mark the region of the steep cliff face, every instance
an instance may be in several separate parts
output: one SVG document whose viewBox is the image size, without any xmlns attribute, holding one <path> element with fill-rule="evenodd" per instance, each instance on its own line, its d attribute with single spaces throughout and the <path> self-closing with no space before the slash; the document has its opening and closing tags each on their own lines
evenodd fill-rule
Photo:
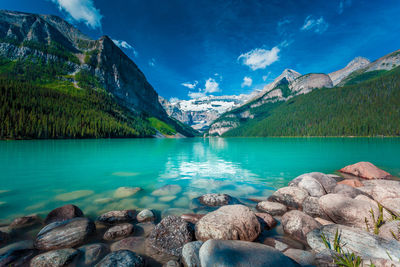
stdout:
<svg viewBox="0 0 400 267">
<path fill-rule="evenodd" d="M 398 50 L 393 52 L 389 54 L 384 56 L 373 62 L 366 67 L 366 71 L 385 70 L 391 70 L 395 68 L 400 65 L 400 49 Z"/>
<path fill-rule="evenodd" d="M 333 85 L 334 86 L 338 85 L 340 82 L 346 78 L 352 73 L 357 70 L 365 68 L 371 62 L 367 59 L 362 57 L 357 57 L 347 64 L 346 67 L 337 71 L 330 73 L 329 76 L 331 78 Z"/>
<path fill-rule="evenodd" d="M 291 91 L 294 95 L 305 94 L 309 93 L 310 92 L 314 89 L 321 88 L 326 87 L 324 88 L 329 88 L 333 87 L 333 85 L 332 81 L 328 75 L 324 74 L 308 74 L 299 77 L 290 84 L 289 87 Z"/>
</svg>

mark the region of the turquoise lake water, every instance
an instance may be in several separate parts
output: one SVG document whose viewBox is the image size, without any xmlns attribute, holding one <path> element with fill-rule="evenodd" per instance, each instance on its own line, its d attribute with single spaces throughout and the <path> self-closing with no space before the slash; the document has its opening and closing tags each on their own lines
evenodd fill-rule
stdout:
<svg viewBox="0 0 400 267">
<path fill-rule="evenodd" d="M 400 176 L 400 138 L 237 138 L 225 139 L 221 138 L 209 139 L 193 138 L 195 139 L 135 139 L 91 140 L 56 140 L 4 141 L 0 142 L 0 219 L 4 220 L 23 215 L 35 213 L 44 214 L 54 208 L 67 203 L 77 204 L 87 215 L 95 216 L 105 211 L 116 209 L 139 208 L 148 208 L 173 212 L 170 208 L 178 209 L 179 212 L 188 211 L 192 208 L 191 199 L 208 192 L 226 193 L 242 199 L 253 197 L 268 196 L 277 188 L 285 186 L 290 180 L 303 173 L 315 171 L 332 173 L 346 165 L 362 161 L 369 161 L 396 176 Z M 116 189 L 123 186 L 144 188 L 132 197 L 122 198 L 115 198 L 114 194 Z M 153 196 L 152 192 L 160 187 L 173 184 L 181 186 L 180 192 L 164 196 Z"/>
</svg>

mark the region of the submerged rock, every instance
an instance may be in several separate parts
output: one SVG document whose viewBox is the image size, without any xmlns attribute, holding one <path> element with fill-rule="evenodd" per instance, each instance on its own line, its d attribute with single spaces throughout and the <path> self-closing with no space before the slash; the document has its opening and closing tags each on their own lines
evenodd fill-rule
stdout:
<svg viewBox="0 0 400 267">
<path fill-rule="evenodd" d="M 283 204 L 290 208 L 295 209 L 300 209 L 305 198 L 309 196 L 308 192 L 304 189 L 293 186 L 288 186 L 290 187 L 284 187 L 279 189 L 275 192 L 269 197 L 269 201 L 278 202 Z"/>
<path fill-rule="evenodd" d="M 340 172 L 349 174 L 366 179 L 383 179 L 388 178 L 392 175 L 391 174 L 376 167 L 376 166 L 369 162 L 361 162 L 351 165 L 349 165 L 339 170 Z"/>
<path fill-rule="evenodd" d="M 166 185 L 152 192 L 152 195 L 155 196 L 160 196 L 175 195 L 182 191 L 182 188 L 178 185 Z"/>
<path fill-rule="evenodd" d="M 113 243 L 111 246 L 111 251 L 128 250 L 129 250 L 136 253 L 140 253 L 143 249 L 145 242 L 145 238 L 143 237 L 139 237 L 136 236 L 132 237 L 128 237 Z"/>
<path fill-rule="evenodd" d="M 196 224 L 201 218 L 205 216 L 205 214 L 199 214 L 190 213 L 186 214 L 182 214 L 180 217 L 186 221 L 191 223 Z"/>
<path fill-rule="evenodd" d="M 71 219 L 78 217 L 83 217 L 84 215 L 82 211 L 76 206 L 74 205 L 69 204 L 61 207 L 59 207 L 53 210 L 49 213 L 45 219 L 45 224 L 47 224 L 58 221 L 63 221 Z"/>
<path fill-rule="evenodd" d="M 152 211 L 148 209 L 144 209 L 137 214 L 136 218 L 138 222 L 146 222 L 153 221 L 155 220 L 155 216 L 153 212 Z"/>
<path fill-rule="evenodd" d="M 196 237 L 198 240 L 205 241 L 209 239 L 218 239 L 237 240 L 252 241 L 257 238 L 261 231 L 260 224 L 255 214 L 248 207 L 241 205 L 232 205 L 228 206 L 224 206 L 213 212 L 207 214 L 196 223 Z"/>
<path fill-rule="evenodd" d="M 174 216 L 167 216 L 154 228 L 149 237 L 149 242 L 150 246 L 163 253 L 175 256 L 180 256 L 182 249 L 183 245 L 194 240 L 194 233 L 192 225 L 184 220 L 178 217 Z"/>
<path fill-rule="evenodd" d="M 204 242 L 198 241 L 193 241 L 195 242 L 191 242 L 184 245 L 182 251 L 182 256 L 181 258 L 183 263 L 185 267 L 199 267 L 201 266 L 199 254 L 200 249 L 203 243 Z"/>
<path fill-rule="evenodd" d="M 116 224 L 123 223 L 127 223 L 131 222 L 135 220 L 135 210 L 120 210 L 116 211 L 110 211 L 101 215 L 96 220 L 102 223 L 111 225 Z"/>
<path fill-rule="evenodd" d="M 140 256 L 131 251 L 127 250 L 120 250 L 111 253 L 104 257 L 99 263 L 94 266 L 97 267 L 144 267 L 145 263 L 144 259 Z"/>
<path fill-rule="evenodd" d="M 1 231 L 0 232 L 0 246 L 6 244 L 10 238 L 10 235 L 8 233 Z"/>
<path fill-rule="evenodd" d="M 19 229 L 29 227 L 43 223 L 42 222 L 42 220 L 36 215 L 27 215 L 29 216 L 25 216 L 14 219 L 10 225 L 10 228 L 13 229 Z"/>
<path fill-rule="evenodd" d="M 277 224 L 277 222 L 270 214 L 266 213 L 255 213 L 259 221 L 260 225 L 262 228 L 263 229 L 269 229 L 267 230 L 274 228 Z"/>
<path fill-rule="evenodd" d="M 265 201 L 261 201 L 256 205 L 256 209 L 262 212 L 264 212 L 268 213 L 273 216 L 278 216 L 282 215 L 287 211 L 287 207 L 284 205 L 280 203 L 276 202 Z"/>
<path fill-rule="evenodd" d="M 132 224 L 128 223 L 123 223 L 125 224 L 119 224 L 114 226 L 110 228 L 104 233 L 103 238 L 104 240 L 108 240 L 108 241 L 112 240 L 116 240 L 121 239 L 130 235 L 134 232 L 134 227 Z"/>
<path fill-rule="evenodd" d="M 200 196 L 198 199 L 199 202 L 203 205 L 211 207 L 216 207 L 225 205 L 238 204 L 238 201 L 232 197 L 226 194 L 220 194 L 211 193 Z"/>
<path fill-rule="evenodd" d="M 55 222 L 50 224 L 45 227 L 39 232 L 37 236 L 34 244 L 37 249 L 42 250 L 50 250 L 73 247 L 83 244 L 87 240 L 89 236 L 95 232 L 95 227 L 94 223 L 90 220 L 86 218 L 76 218 L 61 222 Z"/>
<path fill-rule="evenodd" d="M 288 267 L 299 266 L 281 252 L 271 247 L 262 244 L 251 242 L 232 240 L 209 240 L 201 246 L 199 254 L 201 266 L 230 266 L 228 267 L 243 266 L 261 267 L 270 266 L 283 266 Z"/>
<path fill-rule="evenodd" d="M 0 249 L 0 266 L 28 266 L 31 259 L 37 254 L 37 250 L 34 249 L 32 240 L 23 240 L 9 245 Z"/>
<path fill-rule="evenodd" d="M 75 260 L 79 253 L 77 250 L 70 248 L 66 248 L 68 249 L 63 249 L 50 251 L 42 254 L 40 254 L 32 259 L 30 265 L 32 267 L 62 267 L 67 266 L 73 262 Z"/>
<path fill-rule="evenodd" d="M 143 190 L 139 187 L 120 187 L 115 191 L 114 196 L 116 198 L 126 198 L 132 196 L 141 190 Z"/>
<path fill-rule="evenodd" d="M 315 220 L 310 216 L 300 211 L 296 210 L 293 210 L 283 214 L 281 222 L 285 233 L 289 235 L 296 240 L 302 242 L 306 242 L 306 235 L 311 231 L 322 226 L 322 225 Z"/>
<path fill-rule="evenodd" d="M 95 193 L 91 190 L 77 190 L 79 191 L 75 191 L 62 194 L 56 196 L 55 199 L 61 201 L 71 201 L 85 197 L 89 196 Z"/>
<path fill-rule="evenodd" d="M 80 252 L 81 256 L 79 260 L 80 261 L 80 265 L 87 266 L 92 266 L 98 262 L 109 252 L 109 248 L 105 244 L 99 243 L 95 243 L 97 244 L 92 244 L 79 247 L 78 249 Z"/>
</svg>

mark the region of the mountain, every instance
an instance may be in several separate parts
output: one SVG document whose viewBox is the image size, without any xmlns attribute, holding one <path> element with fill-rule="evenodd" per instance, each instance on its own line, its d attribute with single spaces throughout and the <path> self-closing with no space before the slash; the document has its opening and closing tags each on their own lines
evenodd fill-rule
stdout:
<svg viewBox="0 0 400 267">
<path fill-rule="evenodd" d="M 211 124 L 208 135 L 237 136 L 321 136 L 363 135 L 367 136 L 376 135 L 400 135 L 399 124 L 393 123 L 400 120 L 399 100 L 400 68 L 400 52 L 396 51 L 371 63 L 363 58 L 356 58 L 343 69 L 330 74 L 310 74 L 296 77 L 291 83 L 281 83 L 283 74 L 279 76 L 268 89 L 263 96 L 252 100 L 242 106 L 225 113 Z M 286 96 L 280 93 L 286 91 Z"/>
<path fill-rule="evenodd" d="M 160 102 L 166 111 L 168 115 L 183 123 L 187 124 L 193 128 L 202 132 L 207 131 L 210 124 L 225 112 L 234 108 L 244 103 L 255 95 L 253 94 L 246 95 L 244 94 L 238 96 L 234 95 L 228 96 L 205 96 L 200 98 L 188 100 L 176 100 L 171 102 L 161 97 L 159 97 Z"/>
<path fill-rule="evenodd" d="M 71 106 L 71 116 L 76 116 L 87 122 L 85 134 L 76 132 L 65 135 L 66 129 L 52 129 L 52 134 L 47 133 L 40 137 L 49 138 L 94 137 L 124 137 L 124 133 L 119 129 L 125 127 L 132 128 L 133 136 L 150 136 L 163 131 L 165 136 L 180 133 L 187 136 L 193 136 L 195 131 L 168 116 L 158 100 L 158 95 L 137 66 L 109 37 L 104 36 L 97 40 L 93 40 L 59 17 L 50 15 L 42 15 L 0 10 L 0 55 L 2 64 L 0 68 L 0 72 L 3 84 L 11 84 L 13 79 L 17 85 L 15 91 L 21 86 L 52 89 L 62 93 L 67 97 L 72 98 L 81 95 L 79 101 L 84 101 L 86 105 L 93 107 L 91 103 L 85 102 L 93 102 L 93 93 L 101 94 L 101 101 L 105 101 L 102 105 L 96 106 L 97 112 L 104 112 L 104 117 L 98 118 L 103 130 L 99 131 L 97 126 L 91 125 L 88 115 L 82 110 L 74 110 Z M 14 136 L 16 132 L 5 132 L 3 123 L 1 138 L 26 137 L 35 138 L 40 134 L 32 132 L 25 136 L 23 132 L 19 132 L 19 136 Z M 15 116 L 4 111 L 1 115 L 8 120 L 9 127 L 16 124 Z M 25 110 L 12 110 L 20 115 L 19 120 L 24 120 Z M 57 124 L 57 117 L 50 114 L 53 119 L 52 124 Z M 32 97 L 46 97 L 42 95 L 32 95 Z M 44 114 L 37 114 L 37 119 Z M 37 90 L 45 94 L 49 92 Z M 107 125 L 103 125 L 105 121 L 109 121 Z M 42 132 L 46 129 L 37 129 Z M 53 112 L 54 108 L 47 111 Z M 137 124 L 142 124 L 138 129 Z M 114 106 L 110 111 L 110 105 Z"/>
</svg>

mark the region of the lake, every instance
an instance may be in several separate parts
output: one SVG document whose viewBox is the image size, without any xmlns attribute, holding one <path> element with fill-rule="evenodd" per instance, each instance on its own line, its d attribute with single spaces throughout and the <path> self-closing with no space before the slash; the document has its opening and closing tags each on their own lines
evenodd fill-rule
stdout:
<svg viewBox="0 0 400 267">
<path fill-rule="evenodd" d="M 276 189 L 284 186 L 295 177 L 306 172 L 318 171 L 326 173 L 333 173 L 344 166 L 361 161 L 369 161 L 396 176 L 400 176 L 400 138 L 233 138 L 229 139 L 217 138 L 208 139 L 195 138 L 191 139 L 112 139 L 90 140 L 50 140 L 0 141 L 0 219 L 8 219 L 34 213 L 45 214 L 52 209 L 67 203 L 72 203 L 80 207 L 86 215 L 95 216 L 112 209 L 149 208 L 173 213 L 175 208 L 180 211 L 190 211 L 193 207 L 191 199 L 208 192 L 226 193 L 241 199 L 252 197 L 268 196 Z M 116 197 L 115 190 L 122 186 L 133 187 L 141 187 L 143 190 L 130 197 L 122 198 Z M 160 195 L 152 192 L 165 185 L 176 185 L 172 193 Z"/>
</svg>

